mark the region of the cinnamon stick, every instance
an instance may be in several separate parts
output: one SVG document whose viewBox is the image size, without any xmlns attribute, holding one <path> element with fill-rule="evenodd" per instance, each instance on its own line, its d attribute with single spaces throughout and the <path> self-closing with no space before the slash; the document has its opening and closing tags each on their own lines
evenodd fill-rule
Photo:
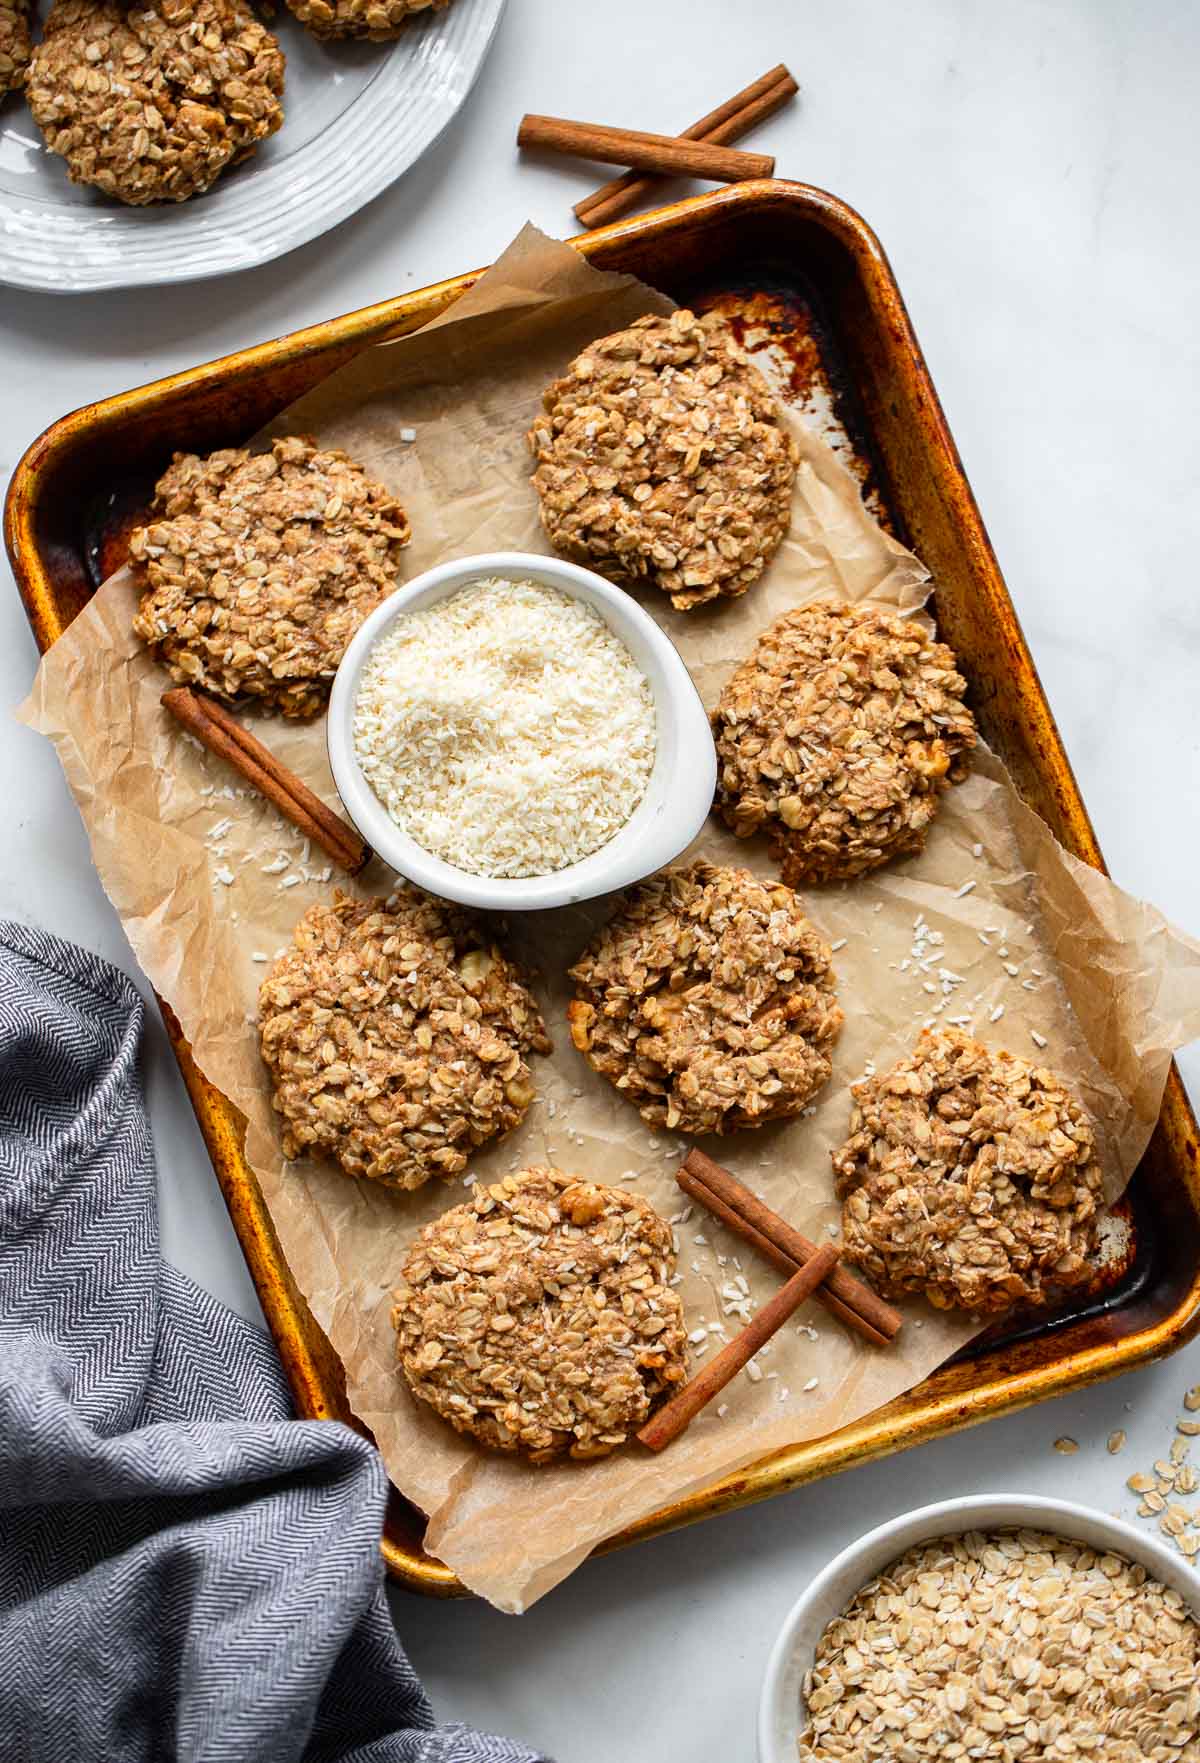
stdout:
<svg viewBox="0 0 1200 1763">
<path fill-rule="evenodd" d="M 528 114 L 521 121 L 517 138 L 519 147 L 541 147 L 562 153 L 666 175 L 684 175 L 728 183 L 774 176 L 774 157 L 676 137 Z"/>
<path fill-rule="evenodd" d="M 743 1239 L 789 1276 L 799 1264 L 767 1236 L 763 1234 L 698 1180 L 684 1166 L 677 1175 L 678 1186 L 702 1205 L 729 1230 Z M 891 1339 L 835 1294 L 825 1283 L 813 1294 L 823 1307 L 846 1326 L 855 1330 L 870 1345 L 887 1347 Z"/>
<path fill-rule="evenodd" d="M 820 1248 L 754 1316 L 750 1323 L 640 1429 L 636 1437 L 651 1450 L 661 1451 L 681 1434 L 700 1411 L 743 1369 L 750 1359 L 832 1272 L 838 1262 L 838 1251 L 831 1243 Z"/>
<path fill-rule="evenodd" d="M 783 63 L 681 132 L 680 139 L 730 145 L 785 105 L 799 90 L 798 84 Z M 574 206 L 574 213 L 580 222 L 592 229 L 608 224 L 632 210 L 642 200 L 653 195 L 659 182 L 653 175 L 631 171 L 605 184 Z"/>
<path fill-rule="evenodd" d="M 321 847 L 339 866 L 353 876 L 366 866 L 373 853 L 355 829 L 329 809 L 296 775 L 281 764 L 264 744 L 246 730 L 228 710 L 214 700 L 185 686 L 164 692 L 161 703 L 189 733 L 229 765 L 272 804 L 305 836 Z"/>
<path fill-rule="evenodd" d="M 804 1265 L 817 1246 L 758 1199 L 726 1169 L 697 1149 L 692 1149 L 685 1160 L 683 1167 L 699 1185 L 788 1257 L 794 1265 Z M 870 1287 L 839 1266 L 829 1281 L 829 1292 L 872 1329 L 889 1341 L 900 1331 L 903 1319 L 897 1311 L 878 1297 Z M 688 1188 L 703 1204 L 705 1197 Z"/>
</svg>

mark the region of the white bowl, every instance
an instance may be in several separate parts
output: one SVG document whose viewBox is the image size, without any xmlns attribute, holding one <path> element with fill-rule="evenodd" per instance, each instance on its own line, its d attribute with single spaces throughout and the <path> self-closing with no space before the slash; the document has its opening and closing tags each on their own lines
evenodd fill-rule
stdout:
<svg viewBox="0 0 1200 1763">
<path fill-rule="evenodd" d="M 972 1530 L 985 1531 L 1023 1527 L 1049 1532 L 1121 1555 L 1145 1566 L 1160 1582 L 1178 1592 L 1200 1619 L 1200 1574 L 1156 1536 L 1078 1504 L 1029 1495 L 960 1497 L 924 1507 L 879 1526 L 842 1552 L 820 1573 L 790 1611 L 772 1651 L 760 1700 L 758 1720 L 758 1763 L 796 1763 L 797 1738 L 801 1728 L 801 1687 L 825 1628 L 876 1574 L 915 1545 Z"/>
<path fill-rule="evenodd" d="M 333 778 L 351 821 L 385 862 L 432 894 L 478 908 L 500 911 L 545 909 L 590 899 L 638 881 L 678 856 L 699 832 L 711 806 L 716 782 L 716 755 L 707 715 L 682 659 L 663 631 L 630 595 L 588 570 L 556 558 L 520 553 L 494 553 L 469 557 L 431 569 L 396 591 L 365 620 L 344 654 L 333 683 L 327 726 L 328 749 Z M 431 855 L 400 829 L 366 781 L 354 749 L 353 722 L 360 676 L 369 652 L 399 616 L 447 597 L 473 581 L 493 576 L 533 580 L 591 605 L 626 646 L 651 687 L 657 719 L 657 754 L 645 795 L 632 816 L 608 843 L 576 864 L 542 877 L 496 878 L 474 875 Z"/>
</svg>

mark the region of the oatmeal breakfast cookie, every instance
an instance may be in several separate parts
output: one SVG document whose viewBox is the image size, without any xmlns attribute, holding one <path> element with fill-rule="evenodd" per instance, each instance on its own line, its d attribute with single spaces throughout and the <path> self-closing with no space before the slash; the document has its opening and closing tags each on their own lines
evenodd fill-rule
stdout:
<svg viewBox="0 0 1200 1763">
<path fill-rule="evenodd" d="M 786 612 L 761 635 L 752 655 L 738 667 L 725 687 L 712 718 L 718 755 L 717 811 L 737 836 L 745 838 L 764 828 L 789 885 L 853 877 L 921 849 L 944 790 L 965 778 L 975 737 L 974 719 L 962 701 L 965 684 L 952 651 L 911 619 L 848 605 L 815 603 Z"/>
<path fill-rule="evenodd" d="M 798 1113 L 831 1076 L 830 1052 L 842 1026 L 829 948 L 805 916 L 800 901 L 787 886 L 760 881 L 744 869 L 720 868 L 700 859 L 683 868 L 664 871 L 635 887 L 570 972 L 579 989 L 567 1012 L 573 1043 L 592 1065 L 635 1104 L 646 1121 L 685 1133 L 727 1133 Z"/>
<path fill-rule="evenodd" d="M 408 888 L 387 899 L 356 900 L 337 891 L 331 904 L 317 904 L 300 919 L 290 946 L 271 967 L 259 992 L 261 1050 L 273 1078 L 274 1107 L 284 1118 L 283 1147 L 288 1158 L 317 1153 L 336 1160 L 346 1173 L 413 1190 L 435 1175 L 448 1178 L 462 1171 L 475 1148 L 519 1124 L 535 1094 L 525 1053 L 550 1051 L 541 1015 L 522 975 L 467 913 Z"/>
<path fill-rule="evenodd" d="M 404 1262 L 392 1312 L 401 1368 L 414 1394 L 457 1429 L 493 1449 L 525 1453 L 536 1463 L 556 1457 L 593 1458 L 608 1454 L 644 1423 L 659 1399 L 686 1376 L 686 1339 L 681 1300 L 670 1282 L 676 1268 L 670 1227 L 643 1198 L 549 1168 L 532 1168 L 507 1176 L 493 1187 L 476 1186 L 473 1197 L 424 1227 Z"/>
<path fill-rule="evenodd" d="M 850 1137 L 833 1155 L 837 1194 L 843 1201 L 844 1254 L 869 1274 L 885 1297 L 921 1292 L 934 1306 L 995 1313 L 1019 1302 L 1036 1306 L 1085 1281 L 1097 1240 L 1102 1178 L 1089 1117 L 1059 1076 L 1005 1051 L 989 1049 L 958 1030 L 925 1030 L 909 1058 L 853 1086 Z"/>
<path fill-rule="evenodd" d="M 307 439 L 288 437 L 274 441 L 269 452 L 219 451 L 205 458 L 179 453 L 156 487 L 156 517 L 130 536 L 130 562 L 144 591 L 133 626 L 180 683 L 200 687 L 230 702 L 244 695 L 289 717 L 307 717 L 323 708 L 338 663 L 360 624 L 395 586 L 400 552 L 412 536 L 407 516 L 388 490 L 339 450 L 320 451 Z"/>
<path fill-rule="evenodd" d="M 31 7 L 28 0 L 0 0 L 0 100 L 7 93 L 18 89 L 24 84 L 31 53 L 30 17 Z"/>
<path fill-rule="evenodd" d="M 322 39 L 345 38 L 366 38 L 375 42 L 393 39 L 399 35 L 410 18 L 429 12 L 444 10 L 451 0 L 287 0 L 289 10 L 315 36 Z"/>
<path fill-rule="evenodd" d="M 285 58 L 277 41 L 241 0 L 135 0 L 128 6 L 109 0 L 54 0 L 27 76 L 29 106 L 50 150 L 64 157 L 71 181 L 91 185 L 131 205 L 182 200 L 208 188 L 225 168 L 244 158 L 281 126 Z"/>
<path fill-rule="evenodd" d="M 543 527 L 557 551 L 621 580 L 647 581 L 669 595 L 675 608 L 684 610 L 721 596 L 740 596 L 757 580 L 787 531 L 798 455 L 773 396 L 719 314 L 700 317 L 682 308 L 667 316 L 649 316 L 592 344 L 543 395 L 544 411 L 527 436 L 537 464 L 532 480 L 540 499 Z"/>
</svg>

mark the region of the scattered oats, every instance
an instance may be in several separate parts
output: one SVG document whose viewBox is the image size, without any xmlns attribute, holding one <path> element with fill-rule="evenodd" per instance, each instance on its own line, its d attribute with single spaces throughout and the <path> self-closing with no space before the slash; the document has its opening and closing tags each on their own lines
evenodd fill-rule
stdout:
<svg viewBox="0 0 1200 1763">
<path fill-rule="evenodd" d="M 1179 1420 L 1176 1424 L 1176 1431 L 1187 1437 L 1200 1436 L 1200 1422 L 1196 1421 Z"/>
<path fill-rule="evenodd" d="M 1162 1494 L 1156 1490 L 1145 1493 L 1143 1503 L 1150 1514 L 1160 1514 L 1165 1508 L 1166 1502 Z"/>
<path fill-rule="evenodd" d="M 1054 1449 L 1061 1454 L 1074 1454 L 1078 1452 L 1079 1448 L 1078 1442 L 1074 1439 L 1064 1435 L 1054 1440 Z"/>
<path fill-rule="evenodd" d="M 1190 1557 L 1195 1555 L 1200 1549 L 1200 1534 L 1192 1531 L 1178 1538 L 1178 1546 L 1184 1555 Z"/>
<path fill-rule="evenodd" d="M 1187 1391 L 1184 1397 L 1184 1408 L 1190 1412 L 1200 1411 L 1200 1384 L 1196 1384 Z"/>
<path fill-rule="evenodd" d="M 1115 1455 L 1119 1453 L 1127 1441 L 1127 1433 L 1122 1429 L 1117 1429 L 1109 1435 L 1105 1445 L 1110 1455 Z"/>
<path fill-rule="evenodd" d="M 1180 1464 L 1184 1462 L 1190 1450 L 1190 1446 L 1185 1437 L 1178 1437 L 1172 1441 L 1169 1450 L 1169 1459 L 1174 1464 Z"/>
<path fill-rule="evenodd" d="M 1176 1473 L 1176 1462 L 1161 1459 L 1154 1462 L 1153 1467 L 1156 1475 L 1162 1480 L 1173 1481 Z"/>
</svg>

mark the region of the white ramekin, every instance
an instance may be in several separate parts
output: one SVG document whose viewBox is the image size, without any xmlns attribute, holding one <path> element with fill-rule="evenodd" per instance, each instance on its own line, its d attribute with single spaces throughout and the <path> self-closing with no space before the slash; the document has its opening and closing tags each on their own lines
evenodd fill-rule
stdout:
<svg viewBox="0 0 1200 1763">
<path fill-rule="evenodd" d="M 504 911 L 545 909 L 593 898 L 643 879 L 681 853 L 698 833 L 711 806 L 716 782 L 716 755 L 707 715 L 682 659 L 666 635 L 632 597 L 589 570 L 556 558 L 520 553 L 475 555 L 430 569 L 395 592 L 365 620 L 346 650 L 333 683 L 326 727 L 332 775 L 348 816 L 379 856 L 395 870 L 435 895 L 481 909 Z M 360 676 L 369 651 L 401 614 L 433 604 L 475 580 L 494 576 L 533 580 L 591 605 L 624 643 L 650 684 L 657 717 L 657 755 L 646 793 L 631 818 L 606 845 L 574 865 L 546 876 L 513 879 L 476 876 L 452 866 L 423 849 L 397 826 L 364 777 L 354 749 L 353 720 Z"/>
<path fill-rule="evenodd" d="M 958 1498 L 923 1507 L 881 1525 L 844 1550 L 814 1580 L 790 1611 L 771 1653 L 758 1709 L 758 1763 L 795 1763 L 801 1720 L 801 1686 L 825 1627 L 875 1575 L 914 1545 L 968 1531 L 1023 1527 L 1050 1532 L 1122 1555 L 1145 1566 L 1160 1582 L 1180 1593 L 1200 1619 L 1200 1574 L 1155 1535 L 1081 1505 L 1037 1496 L 1003 1495 Z"/>
</svg>

